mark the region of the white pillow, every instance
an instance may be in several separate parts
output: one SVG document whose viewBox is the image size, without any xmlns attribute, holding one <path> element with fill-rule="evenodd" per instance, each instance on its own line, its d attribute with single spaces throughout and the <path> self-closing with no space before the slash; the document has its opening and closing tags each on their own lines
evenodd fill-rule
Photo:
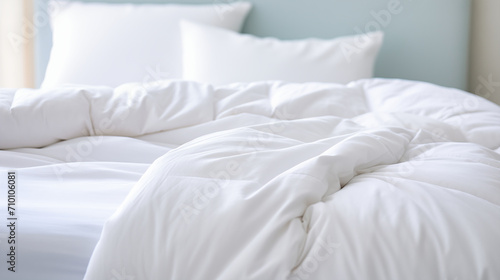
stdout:
<svg viewBox="0 0 500 280">
<path fill-rule="evenodd" d="M 383 40 L 383 32 L 376 32 L 346 37 L 341 37 L 331 40 L 309 39 L 301 40 L 283 41 L 273 38 L 258 38 L 252 35 L 240 34 L 230 31 L 186 21 L 182 21 L 181 25 L 183 45 L 184 79 L 199 81 L 219 85 L 236 82 L 252 82 L 262 80 L 281 80 L 291 82 L 320 82 L 347 83 L 354 80 L 372 77 L 375 60 Z"/>
<path fill-rule="evenodd" d="M 236 31 L 240 30 L 244 20 L 251 7 L 251 3 L 245 2 L 226 3 L 223 8 L 216 5 L 139 4 L 141 5 L 70 2 L 64 3 L 52 16 L 51 21 L 53 32 L 53 45 L 49 62 L 42 87 L 52 87 L 67 83 L 78 84 L 115 86 L 127 82 L 145 82 L 161 79 L 182 77 L 182 59 L 180 22 L 183 18 Z"/>
</svg>

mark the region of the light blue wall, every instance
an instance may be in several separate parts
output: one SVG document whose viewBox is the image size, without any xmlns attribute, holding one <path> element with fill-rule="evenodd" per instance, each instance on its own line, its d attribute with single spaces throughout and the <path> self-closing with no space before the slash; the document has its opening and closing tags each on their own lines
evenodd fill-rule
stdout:
<svg viewBox="0 0 500 280">
<path fill-rule="evenodd" d="M 401 78 L 426 81 L 442 85 L 466 89 L 467 85 L 470 9 L 470 0 L 400 0 L 402 11 L 398 14 L 392 14 L 389 24 L 382 28 L 386 35 L 384 44 L 378 59 L 375 74 L 379 77 Z M 366 26 L 377 22 L 373 14 L 388 9 L 388 5 L 392 0 L 249 0 L 254 6 L 246 22 L 243 32 L 263 36 L 272 36 L 284 39 L 296 39 L 310 37 L 331 38 L 337 36 L 355 34 L 358 30 L 365 31 Z M 39 25 L 36 44 L 37 60 L 37 83 L 41 83 L 51 48 L 50 25 Z M 195 1 L 139 0 L 110 0 L 102 1 L 88 0 L 85 2 L 102 2 L 119 3 L 123 2 L 146 3 L 184 3 L 188 4 L 205 3 L 216 3 L 222 5 L 228 0 Z M 35 0 L 38 16 L 45 14 L 46 0 Z"/>
</svg>

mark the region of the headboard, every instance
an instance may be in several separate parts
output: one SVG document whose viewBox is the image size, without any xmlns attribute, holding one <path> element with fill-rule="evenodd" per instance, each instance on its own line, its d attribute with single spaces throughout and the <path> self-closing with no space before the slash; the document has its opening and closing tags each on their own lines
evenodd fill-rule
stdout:
<svg viewBox="0 0 500 280">
<path fill-rule="evenodd" d="M 376 64 L 375 77 L 400 78 L 425 81 L 463 89 L 467 88 L 470 10 L 470 0 L 268 0 L 246 0 L 254 4 L 242 32 L 262 36 L 271 36 L 283 39 L 297 39 L 311 37 L 328 38 L 359 33 L 379 28 L 385 32 L 385 39 Z M 51 43 L 50 24 L 40 24 L 36 38 L 36 68 L 37 85 L 41 84 L 50 53 Z M 128 3 L 160 3 L 213 4 L 222 5 L 232 2 L 227 0 L 183 1 L 153 0 L 78 0 L 89 2 Z M 46 8 L 47 0 L 35 0 L 36 12 L 43 15 Z"/>
</svg>

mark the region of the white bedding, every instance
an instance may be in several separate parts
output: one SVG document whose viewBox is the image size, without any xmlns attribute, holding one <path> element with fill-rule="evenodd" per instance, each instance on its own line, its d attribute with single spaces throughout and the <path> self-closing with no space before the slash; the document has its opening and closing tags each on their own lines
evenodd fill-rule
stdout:
<svg viewBox="0 0 500 280">
<path fill-rule="evenodd" d="M 296 84 L 265 82 L 218 87 L 183 81 L 168 81 L 151 85 L 125 85 L 116 89 L 101 87 L 48 90 L 4 90 L 0 92 L 0 158 L 0 168 L 17 171 L 19 175 L 19 266 L 14 279 L 67 279 L 81 279 L 104 222 L 116 210 L 105 226 L 84 279 L 268 279 L 496 279 L 500 277 L 500 177 L 500 107 L 462 91 L 422 83 L 399 80 L 370 79 L 354 82 L 346 86 L 320 83 Z M 2 267 L 0 275 L 13 276 Z M 118 207 L 128 193 L 125 203 Z"/>
<path fill-rule="evenodd" d="M 42 149 L 26 148 L 0 152 L 0 167 L 2 178 L 6 177 L 6 170 L 16 170 L 18 177 L 17 234 L 17 268 L 15 274 L 6 269 L 11 266 L 3 261 L 0 267 L 0 279 L 48 279 L 61 280 L 82 279 L 94 247 L 100 235 L 103 223 L 114 212 L 137 181 L 155 158 L 165 153 L 170 149 L 130 138 L 105 136 L 100 140 L 100 144 L 90 153 L 81 158 L 75 153 L 67 151 L 77 149 L 79 143 L 89 143 L 97 138 L 78 138 L 58 143 Z M 2 222 L 0 250 L 4 259 L 7 249 L 5 226 L 6 221 L 6 179 L 0 182 L 0 196 L 2 208 L 0 218 Z M 127 155 L 119 151 L 129 149 Z M 66 158 L 76 162 L 68 164 Z"/>
</svg>

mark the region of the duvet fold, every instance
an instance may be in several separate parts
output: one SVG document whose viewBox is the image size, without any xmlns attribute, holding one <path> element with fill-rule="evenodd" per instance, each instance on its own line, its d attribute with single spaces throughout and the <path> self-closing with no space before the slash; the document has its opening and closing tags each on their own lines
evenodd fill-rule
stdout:
<svg viewBox="0 0 500 280">
<path fill-rule="evenodd" d="M 108 136 L 133 137 L 135 141 L 164 147 L 168 151 L 151 165 L 132 189 L 124 202 L 106 223 L 88 266 L 85 280 L 108 279 L 344 279 L 500 279 L 500 153 L 500 107 L 481 98 L 462 91 L 419 82 L 384 79 L 367 79 L 344 85 L 321 83 L 296 84 L 272 81 L 214 87 L 210 85 L 186 81 L 165 81 L 148 84 L 128 84 L 116 88 L 98 87 L 77 87 L 37 90 L 0 90 L 0 149 L 47 147 L 41 153 L 57 145 L 70 144 L 77 138 Z M 133 155 L 140 156 L 140 151 L 129 151 Z M 109 141 L 119 143 L 118 138 Z"/>
<path fill-rule="evenodd" d="M 274 134 L 264 125 L 229 130 L 208 135 L 187 143 L 156 160 L 131 192 L 119 211 L 105 224 L 102 236 L 95 250 L 85 279 L 108 279 L 116 271 L 141 279 L 332 279 L 408 279 L 440 279 L 444 275 L 465 275 L 472 279 L 493 279 L 500 274 L 496 264 L 500 259 L 499 249 L 500 219 L 500 155 L 480 145 L 436 140 L 432 133 L 397 128 L 359 129 L 354 132 L 340 125 L 333 131 L 317 129 L 322 122 L 342 123 L 338 117 L 281 122 L 284 130 Z"/>
<path fill-rule="evenodd" d="M 267 118 L 271 121 L 288 120 L 333 116 L 351 120 L 364 127 L 377 127 L 394 126 L 412 129 L 424 129 L 454 141 L 468 141 L 477 143 L 493 149 L 498 149 L 500 140 L 500 123 L 498 106 L 474 95 L 457 90 L 419 82 L 383 79 L 367 79 L 344 85 L 321 83 L 309 83 L 297 84 L 272 81 L 214 87 L 210 85 L 187 81 L 167 80 L 144 84 L 139 83 L 125 84 L 116 88 L 105 87 L 71 86 L 52 89 L 0 89 L 0 149 L 30 147 L 42 147 L 61 141 L 78 137 L 110 135 L 135 137 L 197 125 L 219 119 L 246 114 Z"/>
<path fill-rule="evenodd" d="M 468 279 L 496 279 L 499 275 L 500 252 L 500 155 L 493 150 L 500 145 L 500 112 L 497 106 L 460 91 L 407 81 L 365 80 L 348 85 L 263 83 L 215 88 L 215 119 L 255 118 L 257 124 L 248 124 L 202 136 L 186 143 L 157 160 L 130 193 L 125 203 L 106 224 L 90 263 L 85 279 L 107 279 L 115 273 L 140 279 L 451 279 L 458 276 Z"/>
</svg>

